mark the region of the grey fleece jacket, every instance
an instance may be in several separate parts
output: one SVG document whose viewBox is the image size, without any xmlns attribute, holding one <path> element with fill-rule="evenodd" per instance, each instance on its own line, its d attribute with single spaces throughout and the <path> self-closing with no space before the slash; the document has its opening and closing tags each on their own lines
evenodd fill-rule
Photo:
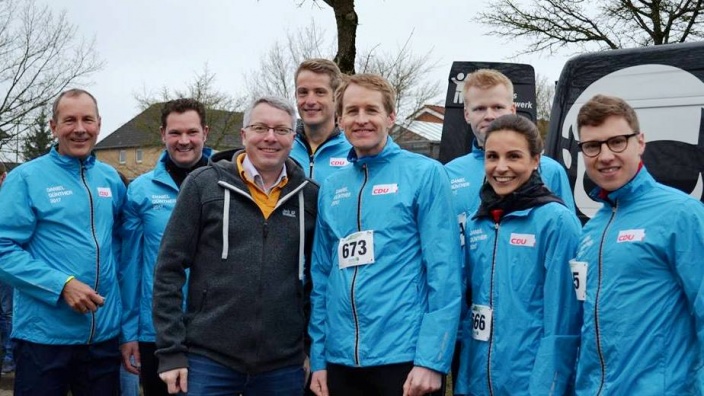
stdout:
<svg viewBox="0 0 704 396">
<path fill-rule="evenodd" d="M 267 220 L 251 197 L 247 186 L 238 173 L 235 159 L 238 154 L 231 151 L 212 156 L 210 165 L 192 172 L 183 185 L 163 237 L 155 269 L 153 311 L 159 372 L 188 367 L 187 353 L 202 355 L 240 372 L 254 374 L 303 363 L 305 358 L 304 341 L 307 323 L 306 310 L 308 299 L 307 273 L 317 209 L 318 186 L 306 178 L 300 167 L 287 158 L 288 182 L 282 190 L 277 207 Z M 182 287 L 188 278 L 188 294 L 186 312 L 182 309 Z M 190 276 L 185 275 L 190 267 Z"/>
</svg>

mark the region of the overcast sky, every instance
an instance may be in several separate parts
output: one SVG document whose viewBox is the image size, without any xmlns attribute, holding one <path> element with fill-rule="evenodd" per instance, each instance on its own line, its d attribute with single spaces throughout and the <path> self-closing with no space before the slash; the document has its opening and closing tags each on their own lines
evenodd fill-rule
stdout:
<svg viewBox="0 0 704 396">
<path fill-rule="evenodd" d="M 70 21 L 78 26 L 78 34 L 88 38 L 94 38 L 99 56 L 105 61 L 105 68 L 93 76 L 93 84 L 86 86 L 98 100 L 103 123 L 101 139 L 138 114 L 139 110 L 134 93 L 157 92 L 161 87 L 184 88 L 206 65 L 216 76 L 217 89 L 235 94 L 244 93 L 244 73 L 256 67 L 260 58 L 276 41 L 285 39 L 287 31 L 295 31 L 313 23 L 334 37 L 336 31 L 333 11 L 321 1 L 318 7 L 311 0 L 286 0 L 149 0 L 37 0 L 44 2 L 57 11 L 65 10 Z M 537 72 L 556 80 L 568 56 L 526 56 L 513 58 L 522 42 L 514 40 L 507 43 L 498 38 L 485 35 L 486 28 L 471 19 L 484 6 L 482 2 L 463 0 L 357 0 L 356 8 L 359 19 L 357 50 L 375 47 L 382 51 L 392 51 L 402 45 L 412 32 L 413 53 L 422 54 L 430 50 L 439 67 L 427 78 L 439 82 L 444 96 L 452 61 L 469 61 L 516 62 L 533 64 Z"/>
</svg>

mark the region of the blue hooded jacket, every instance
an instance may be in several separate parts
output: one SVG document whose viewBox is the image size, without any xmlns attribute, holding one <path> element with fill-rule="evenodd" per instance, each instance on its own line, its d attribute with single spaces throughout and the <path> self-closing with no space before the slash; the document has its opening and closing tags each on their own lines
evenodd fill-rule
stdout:
<svg viewBox="0 0 704 396">
<path fill-rule="evenodd" d="M 347 157 L 352 147 L 342 132 L 336 127 L 331 136 L 321 145 L 317 149 L 315 153 L 311 155 L 308 143 L 304 135 L 302 123 L 297 130 L 290 156 L 302 167 L 306 176 L 321 184 L 328 176 L 334 173 L 339 169 L 349 164 Z"/>
<path fill-rule="evenodd" d="M 457 225 L 452 210 L 449 183 L 440 163 L 429 158 L 403 150 L 389 137 L 379 155 L 357 158 L 353 150 L 348 158 L 354 165 L 340 170 L 322 184 L 319 199 L 319 209 L 312 260 L 312 314 L 309 331 L 313 344 L 311 350 L 311 367 L 313 371 L 325 369 L 327 362 L 353 367 L 363 367 L 408 362 L 440 372 L 449 371 L 459 318 L 460 296 L 460 252 L 457 240 Z M 339 246 L 340 240 L 360 231 L 373 231 L 374 263 L 339 269 L 339 248 L 345 256 L 345 248 Z"/>
<path fill-rule="evenodd" d="M 578 395 L 697 395 L 704 393 L 704 370 L 702 361 L 704 344 L 704 205 L 682 192 L 657 183 L 643 166 L 632 180 L 616 191 L 605 193 L 598 188 L 591 192 L 590 197 L 605 204 L 584 227 L 576 258 L 578 262 L 586 263 L 586 295 L 580 352 L 577 369 L 576 391 Z"/>
<path fill-rule="evenodd" d="M 167 170 L 165 165 L 169 153 L 164 149 L 154 169 L 138 177 L 130 183 L 123 209 L 123 223 L 121 228 L 123 244 L 120 275 L 123 309 L 121 342 L 133 341 L 148 342 L 155 342 L 156 336 L 152 320 L 152 292 L 154 281 L 154 269 L 162 237 L 178 197 L 179 188 Z M 212 153 L 211 148 L 203 148 L 203 156 L 209 158 Z"/>
<path fill-rule="evenodd" d="M 455 394 L 472 395 L 563 395 L 572 380 L 579 341 L 580 307 L 575 294 L 569 260 L 573 257 L 578 242 L 581 226 L 575 214 L 560 203 L 552 202 L 543 205 L 508 213 L 497 223 L 489 217 L 470 219 L 465 230 L 466 245 L 466 276 L 471 288 L 473 305 L 492 307 L 491 335 L 487 341 L 474 339 L 471 326 L 463 332 L 461 362 Z"/>
<path fill-rule="evenodd" d="M 118 231 L 120 210 L 125 194 L 125 187 L 116 170 L 98 161 L 92 155 L 83 160 L 59 154 L 54 145 L 49 153 L 19 166 L 9 174 L 0 191 L 0 279 L 15 288 L 12 337 L 36 343 L 60 345 L 87 344 L 105 341 L 119 335 L 121 309 L 120 294 L 117 282 L 117 256 L 119 248 Z M 61 297 L 64 286 L 70 276 L 92 287 L 105 298 L 104 305 L 94 313 L 80 314 L 73 310 Z"/>
</svg>

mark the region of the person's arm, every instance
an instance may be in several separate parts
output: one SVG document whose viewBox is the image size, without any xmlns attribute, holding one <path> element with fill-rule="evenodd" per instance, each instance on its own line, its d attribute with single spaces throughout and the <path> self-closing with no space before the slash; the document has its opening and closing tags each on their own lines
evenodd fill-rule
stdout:
<svg viewBox="0 0 704 396">
<path fill-rule="evenodd" d="M 141 205 L 143 196 L 137 184 L 132 184 L 127 191 L 127 197 L 122 212 L 122 221 L 120 234 L 122 246 L 120 258 L 118 276 L 122 300 L 122 313 L 120 341 L 124 367 L 130 372 L 137 374 L 141 363 L 138 346 L 139 312 L 142 271 L 143 247 L 143 226 Z M 134 367 L 131 360 L 132 356 L 134 360 Z"/>
<path fill-rule="evenodd" d="M 33 206 L 33 198 L 30 193 L 29 182 L 20 169 L 9 174 L 0 191 L 0 279 L 30 296 L 51 305 L 56 305 L 61 297 L 65 286 L 71 281 L 70 291 L 75 286 L 86 285 L 73 278 L 74 274 L 61 271 L 42 260 L 34 258 L 26 248 L 34 236 L 38 221 L 36 210 Z M 80 294 L 80 299 L 86 298 L 92 302 L 94 296 L 86 296 L 83 288 L 79 288 L 75 295 Z"/>
<path fill-rule="evenodd" d="M 541 160 L 540 169 L 541 177 L 543 180 L 545 185 L 556 195 L 561 198 L 567 207 L 574 213 L 576 213 L 576 208 L 572 191 L 566 171 L 558 162 L 552 160 L 548 162 Z"/>
<path fill-rule="evenodd" d="M 428 300 L 428 310 L 423 315 L 416 347 L 414 366 L 427 368 L 439 373 L 447 373 L 452 359 L 459 322 L 461 298 L 461 252 L 458 238 L 459 230 L 456 216 L 452 205 L 450 184 L 446 174 L 438 163 L 422 175 L 418 195 L 417 224 L 420 236 L 421 252 L 427 282 Z"/>
<path fill-rule="evenodd" d="M 580 223 L 574 214 L 559 207 L 560 213 L 547 221 L 546 226 L 541 229 L 537 237 L 545 240 L 539 244 L 544 253 L 545 276 L 543 287 L 543 335 L 537 350 L 529 387 L 531 394 L 564 394 L 573 373 L 576 362 L 581 322 L 580 305 L 575 292 L 569 260 L 574 258 L 581 231 Z M 536 221 L 546 221 L 546 219 L 536 217 Z"/>
<path fill-rule="evenodd" d="M 159 360 L 159 373 L 188 367 L 185 341 L 186 331 L 183 319 L 184 314 L 183 307 L 184 296 L 182 288 L 187 279 L 186 268 L 191 267 L 199 243 L 198 238 L 201 222 L 200 185 L 192 173 L 183 184 L 162 239 L 155 270 L 153 292 L 153 320 L 156 333 L 156 354 Z M 216 184 L 203 188 L 219 188 Z M 179 375 L 180 380 L 184 380 L 184 376 Z"/>
<path fill-rule="evenodd" d="M 695 324 L 699 350 L 699 360 L 704 359 L 704 263 L 701 258 L 704 251 L 704 204 L 698 201 L 688 200 L 684 204 L 677 202 L 678 208 L 672 216 L 674 224 L 671 228 L 672 233 L 667 241 L 660 241 L 668 250 L 668 256 L 685 295 L 690 305 Z M 704 389 L 704 368 L 700 366 L 696 374 L 695 384 L 699 389 Z"/>
<path fill-rule="evenodd" d="M 310 356 L 310 363 L 313 381 L 311 388 L 316 394 L 321 395 L 327 393 L 325 372 L 326 366 L 325 352 L 324 348 L 327 328 L 326 323 L 326 310 L 327 280 L 332 267 L 334 241 L 334 237 L 325 220 L 325 210 L 320 210 L 317 217 L 312 256 L 311 273 L 313 288 L 311 294 L 311 315 L 309 323 L 309 334 L 312 342 Z M 319 195 L 318 209 L 328 207 L 324 202 L 325 192 L 324 184 Z M 315 386 L 320 385 L 324 387 L 325 393 Z M 322 385 L 317 382 L 323 380 Z"/>
</svg>

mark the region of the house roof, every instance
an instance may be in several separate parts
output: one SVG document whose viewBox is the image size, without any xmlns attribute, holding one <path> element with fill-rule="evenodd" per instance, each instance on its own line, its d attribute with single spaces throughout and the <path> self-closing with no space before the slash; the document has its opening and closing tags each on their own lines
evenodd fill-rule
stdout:
<svg viewBox="0 0 704 396">
<path fill-rule="evenodd" d="M 442 130 L 443 124 L 433 122 L 417 121 L 413 121 L 406 125 L 397 125 L 397 127 L 402 128 L 406 130 L 416 134 L 430 141 L 436 142 L 440 142 L 442 134 Z"/>
<path fill-rule="evenodd" d="M 161 146 L 162 144 L 159 131 L 161 120 L 161 109 L 164 103 L 157 103 L 152 105 L 96 144 L 95 150 Z M 208 109 L 206 113 L 206 121 L 210 129 L 208 137 L 208 146 L 218 150 L 223 150 L 242 146 L 239 132 L 242 126 L 243 113 Z"/>
<path fill-rule="evenodd" d="M 427 113 L 441 120 L 444 120 L 445 108 L 437 105 L 432 105 L 426 104 L 421 107 L 408 117 L 410 119 L 416 119 L 422 115 L 422 114 Z"/>
<path fill-rule="evenodd" d="M 445 114 L 445 107 L 437 105 L 427 105 L 425 106 L 432 110 L 443 115 Z"/>
</svg>

